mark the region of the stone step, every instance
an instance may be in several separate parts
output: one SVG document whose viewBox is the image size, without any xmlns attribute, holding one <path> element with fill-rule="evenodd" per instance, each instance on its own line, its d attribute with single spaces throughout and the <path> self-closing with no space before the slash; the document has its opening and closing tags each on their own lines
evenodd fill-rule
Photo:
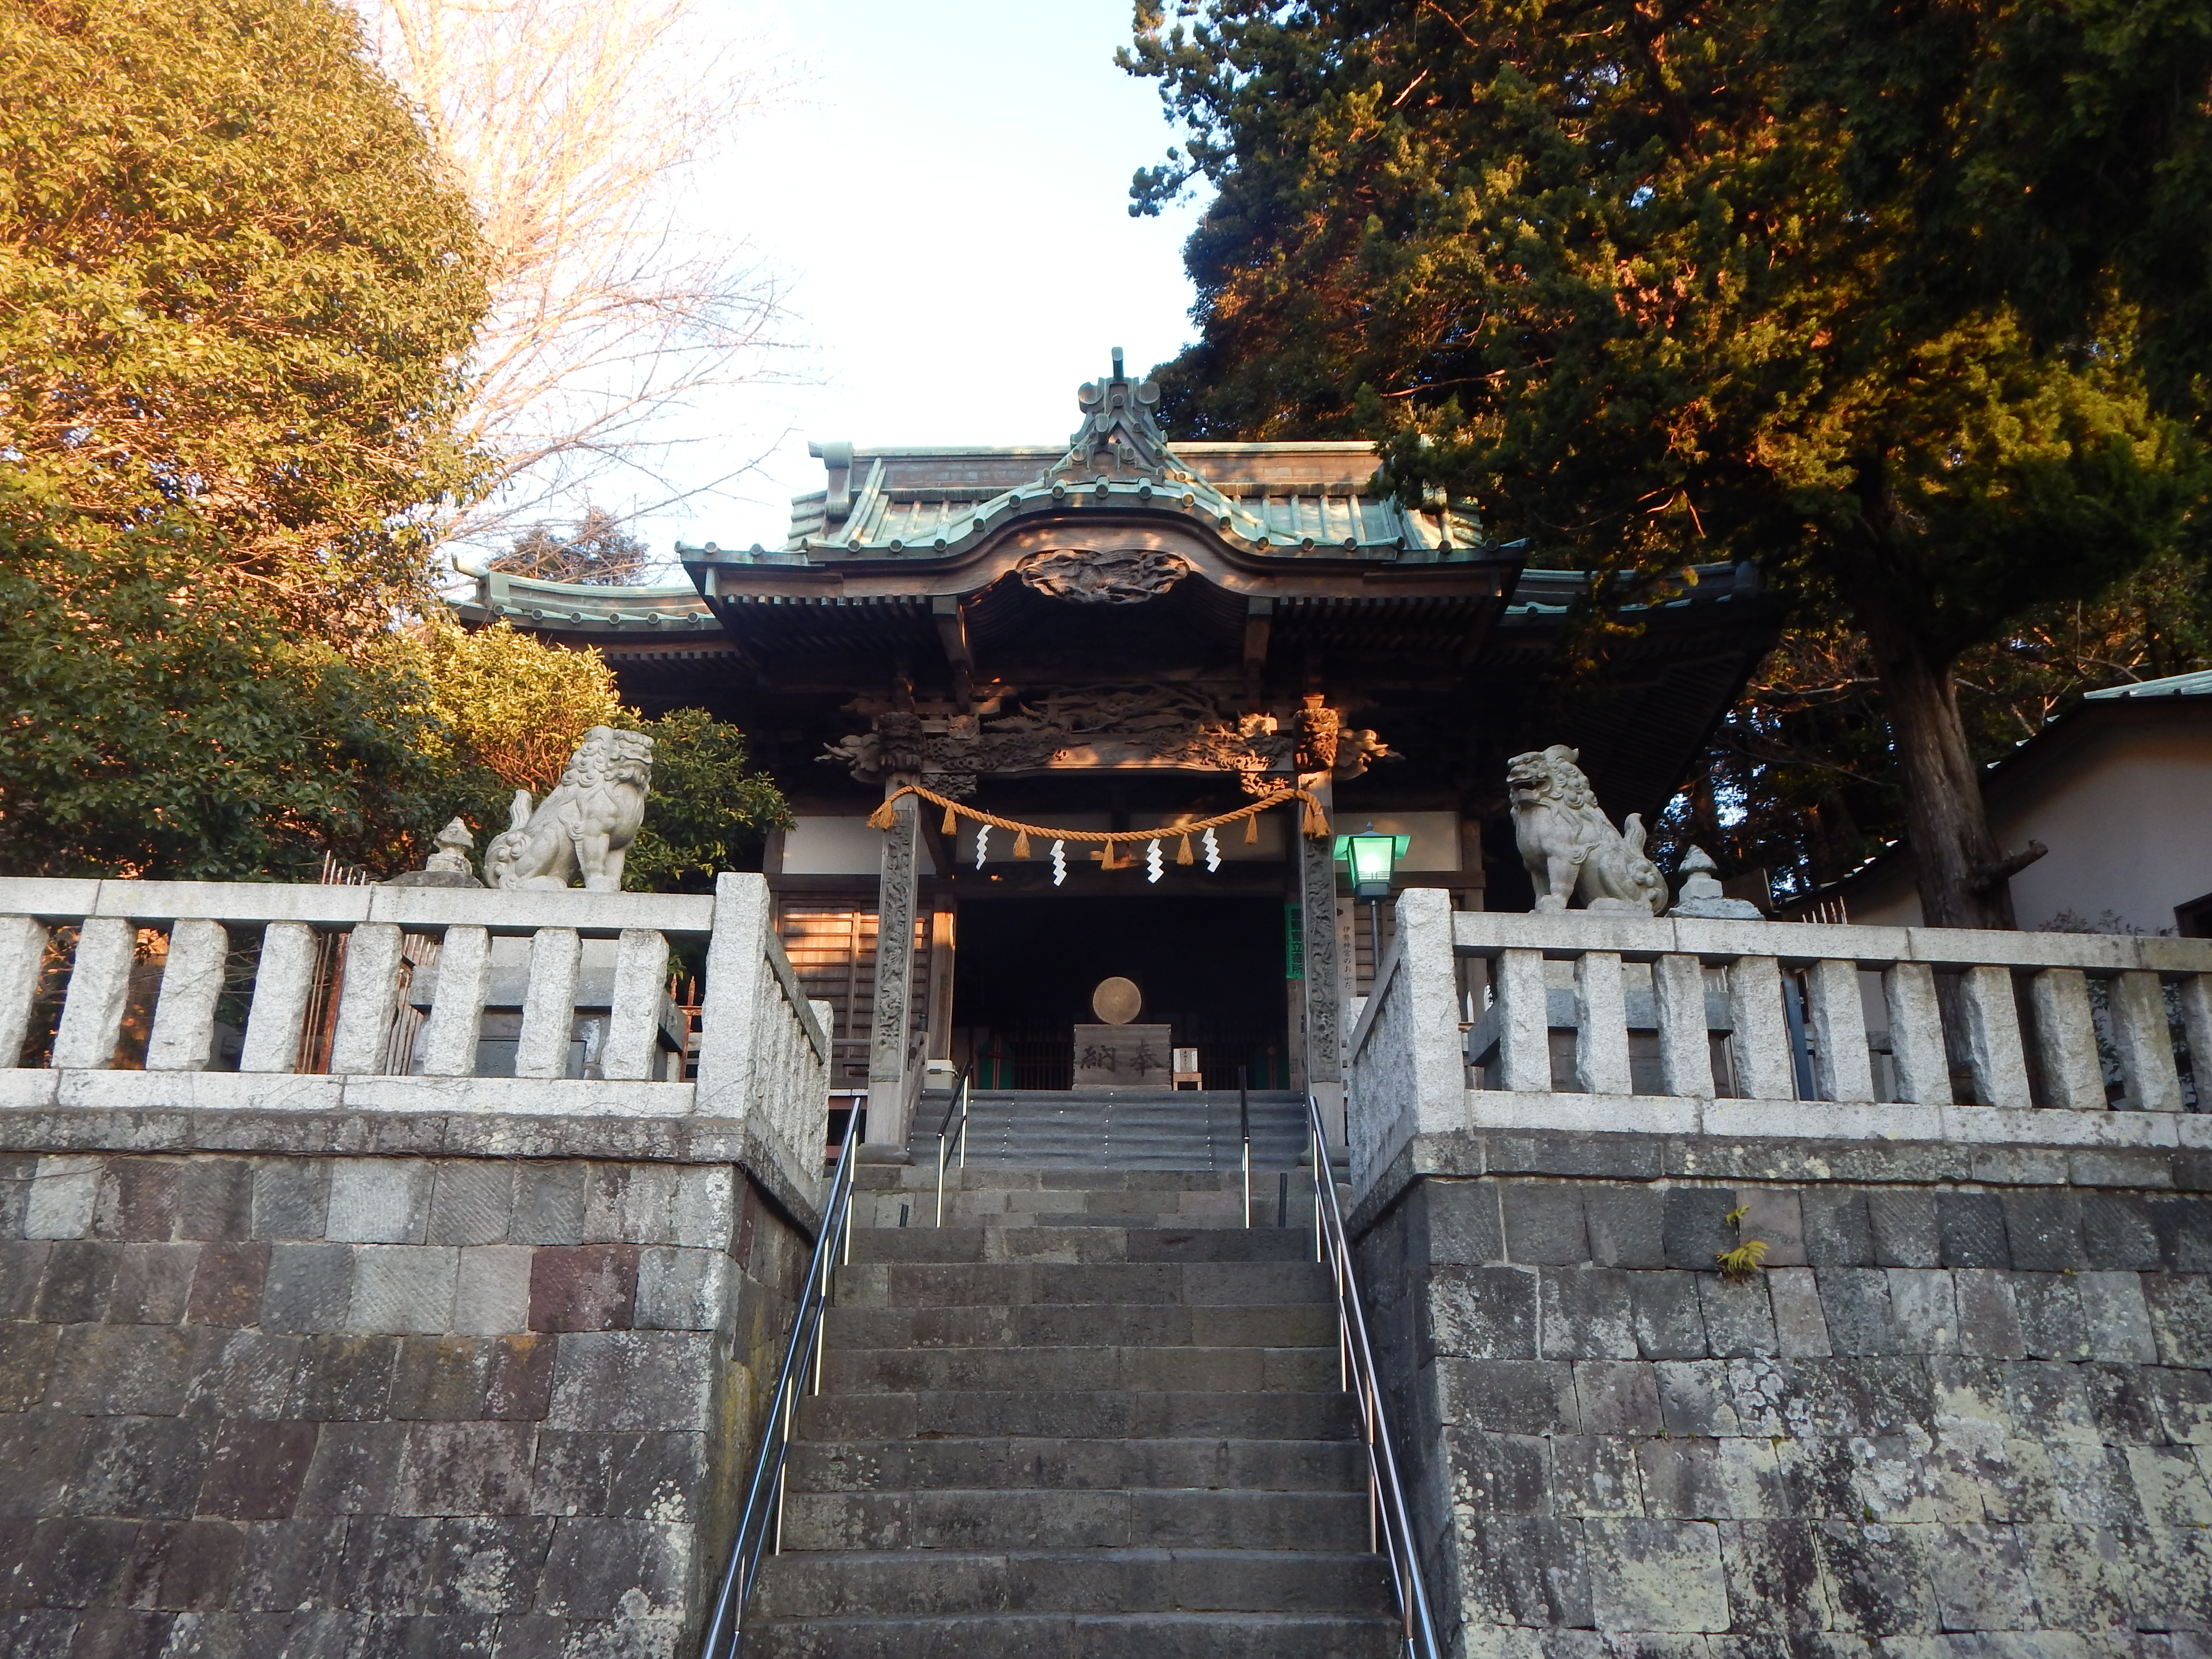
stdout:
<svg viewBox="0 0 2212 1659">
<path fill-rule="evenodd" d="M 1061 1390 L 1111 1389 L 1157 1391 L 1237 1392 L 1316 1392 L 1339 1386 L 1341 1365 L 1335 1348 L 1218 1346 L 1159 1348 L 1120 1346 L 1023 1348 L 861 1349 L 831 1346 L 825 1354 L 821 1382 L 825 1394 L 970 1390 Z"/>
<path fill-rule="evenodd" d="M 1313 1241 L 1304 1230 L 1293 1228 L 1174 1229 L 1086 1224 L 1061 1226 L 975 1226 L 854 1228 L 849 1260 L 855 1262 L 928 1262 L 1288 1261 L 1310 1259 Z"/>
<path fill-rule="evenodd" d="M 828 1311 L 828 1342 L 832 1350 L 1097 1346 L 1170 1347 L 1243 1346 L 1269 1348 L 1334 1347 L 1339 1330 L 1334 1309 L 1310 1301 L 1293 1304 L 1252 1303 L 1211 1306 L 1109 1303 L 876 1308 L 832 1306 Z"/>
<path fill-rule="evenodd" d="M 1308 1259 L 1297 1261 L 1224 1262 L 985 1263 L 853 1263 L 836 1270 L 835 1305 L 844 1308 L 951 1308 L 1107 1304 L 1213 1308 L 1271 1304 L 1330 1303 L 1332 1282 L 1322 1264 Z"/>
<path fill-rule="evenodd" d="M 970 1092 L 966 1138 L 968 1164 L 1003 1163 L 1030 1167 L 1237 1170 L 1243 1156 L 1237 1091 L 1073 1091 Z M 1254 1168 L 1271 1170 L 1295 1166 L 1310 1148 L 1304 1097 L 1292 1092 L 1254 1091 L 1248 1097 Z M 925 1097 L 915 1113 L 908 1150 L 917 1164 L 934 1164 L 951 1097 Z"/>
<path fill-rule="evenodd" d="M 1395 1618 L 1358 1614 L 1269 1615 L 1237 1612 L 1218 1613 L 1081 1614 L 1011 1613 L 939 1619 L 892 1617 L 762 1621 L 746 1627 L 747 1659 L 1390 1659 L 1402 1650 L 1402 1637 Z"/>
<path fill-rule="evenodd" d="M 1352 1553 L 1188 1550 L 1023 1550 L 1008 1552 L 787 1552 L 765 1561 L 754 1609 L 763 1617 L 946 1616 L 1014 1613 L 1388 1613 L 1392 1605 L 1388 1569 L 1378 1556 Z"/>
<path fill-rule="evenodd" d="M 1337 1492 L 1358 1490 L 1364 1479 L 1364 1454 L 1358 1443 L 1338 1440 L 989 1437 L 921 1440 L 803 1441 L 793 1443 L 787 1467 L 788 1490 L 822 1492 L 926 1489 L 1070 1491 L 1136 1489 Z"/>
<path fill-rule="evenodd" d="M 1134 1393 L 1098 1388 L 1093 1379 L 1079 1389 L 927 1390 L 802 1396 L 798 1431 L 809 1441 L 915 1439 L 920 1437 L 1180 1438 L 1299 1441 L 1355 1439 L 1359 1430 L 1352 1397 L 1337 1389 L 1334 1373 L 1325 1391 L 1293 1393 L 1176 1390 Z"/>
<path fill-rule="evenodd" d="M 783 1510 L 781 1546 L 793 1550 L 1230 1549 L 1347 1551 L 1364 1548 L 1370 1536 L 1366 1492 L 1132 1490 L 1035 1491 L 984 1488 L 787 1493 Z"/>
<path fill-rule="evenodd" d="M 1240 1170 L 1147 1170 L 1091 1168 L 1085 1169 L 951 1163 L 944 1173 L 948 1198 L 962 1193 L 1002 1193 L 1028 1191 L 1063 1195 L 1113 1192 L 1128 1194 L 1153 1204 L 1172 1203 L 1181 1195 L 1213 1196 L 1242 1192 Z M 855 1191 L 892 1190 L 936 1192 L 938 1176 L 933 1147 L 926 1164 L 862 1164 L 854 1177 Z"/>
<path fill-rule="evenodd" d="M 956 1224 L 1124 1225 L 1240 1228 L 1246 1224 L 1246 1193 L 1239 1173 L 1170 1170 L 1114 1171 L 1018 1169 L 983 1165 L 945 1170 L 945 1221 Z M 938 1225 L 937 1172 L 933 1158 L 921 1165 L 865 1165 L 855 1191 L 855 1224 L 863 1226 Z M 1255 1172 L 1250 1190 L 1250 1214 L 1254 1225 L 1311 1228 L 1311 1180 L 1301 1171 Z"/>
</svg>

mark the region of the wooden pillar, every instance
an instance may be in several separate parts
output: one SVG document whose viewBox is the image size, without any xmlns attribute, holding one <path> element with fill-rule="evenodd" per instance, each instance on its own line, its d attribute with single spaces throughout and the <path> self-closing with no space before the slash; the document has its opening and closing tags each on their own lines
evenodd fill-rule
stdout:
<svg viewBox="0 0 2212 1659">
<path fill-rule="evenodd" d="M 1298 805 L 1288 806 L 1289 830 L 1297 848 L 1304 966 L 1304 1051 L 1305 1080 L 1331 1130 L 1334 1152 L 1342 1152 L 1344 1110 L 1343 1029 L 1346 988 L 1337 915 L 1333 836 L 1316 839 L 1304 835 Z M 1334 826 L 1333 791 L 1326 780 L 1312 788 Z"/>
<path fill-rule="evenodd" d="M 939 909 L 931 915 L 927 1050 L 930 1060 L 949 1062 L 952 1054 L 952 996 L 955 962 L 955 933 L 953 912 Z"/>
<path fill-rule="evenodd" d="M 909 794 L 892 806 L 893 825 L 884 833 L 880 866 L 877 954 L 870 1045 L 868 1114 L 865 1146 L 880 1157 L 902 1154 L 908 1138 L 908 1072 L 912 1060 L 908 1024 L 917 902 L 918 799 Z"/>
</svg>

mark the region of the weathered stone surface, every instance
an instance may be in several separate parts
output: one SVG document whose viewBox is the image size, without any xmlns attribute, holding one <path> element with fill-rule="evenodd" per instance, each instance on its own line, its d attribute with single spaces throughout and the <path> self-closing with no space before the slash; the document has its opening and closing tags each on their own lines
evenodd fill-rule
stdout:
<svg viewBox="0 0 2212 1659">
<path fill-rule="evenodd" d="M 506 1164 L 483 1160 L 446 1160 L 434 1166 L 431 1205 L 425 1239 L 430 1244 L 465 1246 L 494 1244 L 506 1240 L 513 1211 L 515 1170 Z"/>
<path fill-rule="evenodd" d="M 582 1244 L 588 1166 L 578 1162 L 526 1163 L 517 1174 L 515 1200 L 508 1238 L 514 1243 L 571 1245 Z"/>
<path fill-rule="evenodd" d="M 452 1329 L 460 1252 L 450 1248 L 366 1244 L 355 1250 L 352 1288 L 345 1328 L 362 1333 L 434 1334 Z"/>
<path fill-rule="evenodd" d="M 1705 1358 L 1709 1351 L 1696 1274 L 1675 1272 L 1637 1273 L 1629 1276 L 1633 1323 L 1640 1356 L 1646 1359 L 1686 1359 Z"/>
<path fill-rule="evenodd" d="M 1717 1274 L 1698 1274 L 1696 1280 L 1710 1352 L 1716 1357 L 1734 1358 L 1776 1352 L 1778 1344 L 1766 1274 L 1754 1274 L 1741 1282 L 1731 1282 Z"/>
<path fill-rule="evenodd" d="M 1583 1208 L 1593 1261 L 1598 1266 L 1630 1269 L 1654 1269 L 1666 1267 L 1663 1194 L 1647 1187 L 1620 1182 L 1588 1184 L 1583 1189 Z"/>
<path fill-rule="evenodd" d="M 1533 1359 L 1538 1356 L 1538 1279 L 1533 1271 L 1512 1267 L 1438 1268 L 1430 1276 L 1425 1304 L 1427 1342 L 1435 1354 L 1475 1359 Z"/>
<path fill-rule="evenodd" d="M 1722 1188 L 1679 1188 L 1669 1190 L 1665 1199 L 1664 1242 L 1667 1266 L 1683 1269 L 1711 1270 L 1717 1253 L 1735 1248 L 1740 1241 L 1735 1228 L 1726 1218 L 1737 1205 L 1734 1192 Z"/>
<path fill-rule="evenodd" d="M 1428 1322 L 1392 1340 L 1433 1358 L 1413 1382 L 1449 1446 L 1465 1650 L 1550 1659 L 1684 1653 L 1726 1659 L 1826 1655 L 2174 1659 L 2177 1630 L 2196 1643 L 2212 1584 L 2202 1540 L 2212 1533 L 2212 1312 L 2197 1194 L 2125 1182 L 2166 1180 L 2161 1167 L 2073 1164 L 1991 1146 L 1966 1171 L 1944 1164 L 1794 1169 L 1729 1189 L 1644 1179 L 1547 1183 L 1485 1176 L 1455 1180 L 1455 1206 L 1480 1212 L 1466 1188 L 1497 1188 L 1503 1249 L 1534 1272 L 1486 1266 L 1431 1277 Z M 1768 1233 L 1809 1265 L 1773 1261 L 1751 1284 L 1730 1285 L 1712 1270 L 1712 1251 Z M 1415 1197 L 1379 1219 L 1362 1249 L 1378 1276 L 1424 1256 L 1423 1240 L 1378 1246 L 1383 1229 L 1427 1222 Z M 1577 1199 L 1588 1267 L 1575 1260 L 1568 1194 Z M 1683 1167 L 1710 1170 L 1702 1148 L 1683 1148 Z M 1525 1316 L 1531 1279 L 1537 1292 L 1533 1351 Z M 1573 1395 L 1548 1363 L 1565 1360 Z"/>
<path fill-rule="evenodd" d="M 1573 1367 L 1579 1417 L 1583 1431 L 1595 1435 L 1635 1436 L 1659 1434 L 1663 1429 L 1656 1376 L 1649 1364 L 1582 1361 Z"/>
<path fill-rule="evenodd" d="M 389 1410 L 394 1419 L 471 1420 L 483 1414 L 491 1355 L 489 1343 L 465 1338 L 416 1337 L 402 1340 L 396 1359 Z"/>
<path fill-rule="evenodd" d="M 634 1245 L 598 1244 L 575 1247 L 548 1247 L 534 1251 L 531 1267 L 530 1329 L 544 1331 L 593 1331 L 629 1328 L 634 1318 L 639 1253 Z"/>
<path fill-rule="evenodd" d="M 1826 1357 L 1833 1352 L 1814 1272 L 1808 1267 L 1775 1267 L 1765 1275 L 1779 1352 L 1787 1357 Z"/>
<path fill-rule="evenodd" d="M 1639 1351 L 1632 1320 L 1629 1276 L 1620 1270 L 1596 1268 L 1545 1268 L 1540 1275 L 1540 1353 L 1547 1359 L 1634 1359 Z"/>
<path fill-rule="evenodd" d="M 706 1333 L 613 1330 L 580 1334 L 562 1339 L 556 1367 L 552 1405 L 547 1421 L 556 1428 L 614 1430 L 703 1429 L 710 1426 L 713 1338 Z"/>
<path fill-rule="evenodd" d="M 0 1245 L 0 1650 L 149 1656 L 462 1654 L 674 1652 L 701 1587 L 694 1531 L 745 1453 L 714 1397 L 728 1359 L 772 1368 L 799 1253 L 788 1231 L 731 1169 L 612 1164 L 370 1156 L 266 1155 L 257 1148 L 0 1158 L 0 1218 L 15 1235 Z M 589 1521 L 548 1589 L 556 1532 L 553 1434 L 603 1447 L 592 1492 L 563 1511 Z M 673 1328 L 631 1333 L 643 1254 L 646 1318 Z M 637 1237 L 581 1243 L 589 1224 Z M 558 1402 L 571 1426 L 547 1429 Z"/>
<path fill-rule="evenodd" d="M 1438 1359 L 1434 1363 L 1438 1421 L 1483 1429 L 1494 1433 L 1537 1435 L 1577 1432 L 1580 1424 L 1572 1366 L 1564 1363 L 1522 1360 L 1476 1360 Z"/>
<path fill-rule="evenodd" d="M 1507 1258 L 1519 1264 L 1564 1265 L 1583 1263 L 1591 1258 L 1583 1221 L 1581 1192 L 1576 1186 L 1565 1182 L 1514 1181 L 1500 1183 Z"/>
<path fill-rule="evenodd" d="M 332 1241 L 406 1244 L 422 1244 L 427 1236 L 433 1180 L 436 1166 L 425 1161 L 405 1159 L 347 1159 L 338 1160 L 332 1168 L 325 1236 Z"/>
<path fill-rule="evenodd" d="M 1839 1189 L 1811 1189 L 1800 1200 L 1805 1224 L 1808 1261 L 1816 1266 L 1862 1267 L 1873 1265 L 1875 1247 L 1871 1216 L 1865 1192 L 1846 1188 Z"/>
</svg>

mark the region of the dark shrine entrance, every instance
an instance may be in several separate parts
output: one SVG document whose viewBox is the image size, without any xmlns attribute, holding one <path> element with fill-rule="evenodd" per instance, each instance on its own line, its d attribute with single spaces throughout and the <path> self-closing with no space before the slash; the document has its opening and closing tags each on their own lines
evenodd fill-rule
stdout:
<svg viewBox="0 0 2212 1659">
<path fill-rule="evenodd" d="M 1091 995 L 1102 979 L 1119 975 L 1137 983 L 1144 995 L 1140 1022 L 1171 1024 L 1175 1045 L 1197 1048 L 1207 1089 L 1234 1089 L 1241 1064 L 1253 1088 L 1289 1087 L 1284 904 L 1278 898 L 1178 896 L 963 897 L 959 902 L 952 1016 L 955 1062 L 967 1065 L 978 1088 L 1055 1090 L 1071 1086 L 1073 1025 L 1094 1021 Z"/>
</svg>

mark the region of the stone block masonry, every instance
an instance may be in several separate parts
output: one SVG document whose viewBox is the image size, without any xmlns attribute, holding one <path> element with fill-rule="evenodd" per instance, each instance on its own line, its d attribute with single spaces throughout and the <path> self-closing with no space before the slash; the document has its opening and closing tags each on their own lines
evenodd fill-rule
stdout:
<svg viewBox="0 0 2212 1659">
<path fill-rule="evenodd" d="M 450 1156 L 457 1135 L 435 1119 L 381 1126 L 373 1154 L 301 1150 L 316 1127 L 298 1118 L 199 1125 L 197 1144 L 131 1152 L 129 1123 L 72 1131 L 76 1150 L 0 1153 L 0 1654 L 37 1659 L 151 1656 L 483 1656 L 484 1659 L 669 1659 L 690 1641 L 715 1577 L 809 1248 L 804 1237 L 738 1168 L 665 1145 L 627 1153 L 604 1126 L 571 1126 L 568 1157 Z"/>
<path fill-rule="evenodd" d="M 2116 1157 L 1949 1146 L 1520 1132 L 1464 1134 L 1421 1145 L 1360 1206 L 1362 1279 L 1396 1401 L 1442 1618 L 1460 1656 L 1666 1655 L 1670 1659 L 1864 1655 L 1869 1659 L 2202 1659 L 2212 1651 L 2212 1162 L 2185 1149 Z M 1736 1283 L 1716 1271 L 1715 1255 L 1754 1237 L 1765 1243 L 1765 1268 Z"/>
</svg>

